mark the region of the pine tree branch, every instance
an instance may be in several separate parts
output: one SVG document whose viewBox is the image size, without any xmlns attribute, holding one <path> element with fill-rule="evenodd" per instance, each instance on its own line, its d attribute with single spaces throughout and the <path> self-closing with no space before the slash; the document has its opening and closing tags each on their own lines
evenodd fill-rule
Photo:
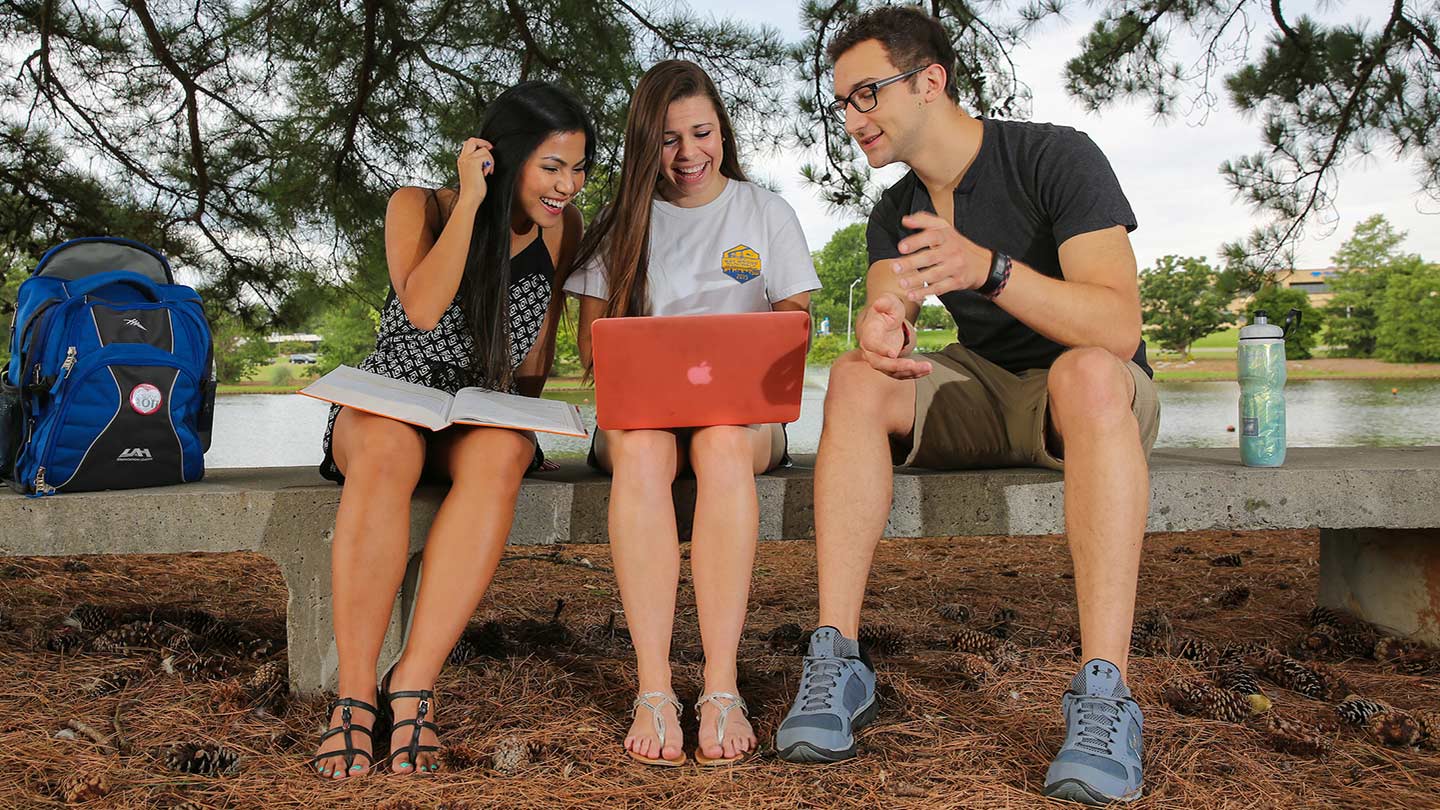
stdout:
<svg viewBox="0 0 1440 810">
<path fill-rule="evenodd" d="M 146 0 L 130 0 L 129 5 L 134 10 L 149 43 L 151 52 L 171 75 L 179 82 L 184 92 L 183 105 L 186 113 L 191 167 L 196 176 L 196 197 L 193 218 L 199 224 L 204 216 L 210 188 L 210 182 L 205 154 L 205 146 L 199 123 L 198 89 L 194 77 L 181 67 L 170 51 L 149 10 Z"/>
<path fill-rule="evenodd" d="M 1414 21 L 1407 17 L 1402 17 L 1402 23 L 1408 28 L 1412 35 L 1424 45 L 1434 59 L 1440 60 L 1440 45 L 1419 25 Z"/>
<path fill-rule="evenodd" d="M 340 149 L 336 153 L 334 171 L 334 191 L 338 196 L 340 183 L 345 174 L 345 163 L 354 152 L 359 127 L 364 117 L 365 110 L 374 89 L 374 73 L 377 59 L 378 41 L 378 24 L 382 0 L 366 0 L 362 32 L 363 42 L 361 61 L 357 68 L 355 96 L 350 106 Z"/>
<path fill-rule="evenodd" d="M 1377 41 L 1376 46 L 1370 57 L 1363 64 L 1354 86 L 1336 124 L 1335 130 L 1324 158 L 1312 169 L 1302 174 L 1301 178 L 1314 176 L 1308 199 L 1296 213 L 1289 226 L 1276 244 L 1278 248 L 1267 258 L 1266 265 L 1274 258 L 1280 247 L 1288 243 L 1319 201 L 1325 174 L 1332 170 L 1342 147 L 1354 128 L 1354 121 L 1357 108 L 1373 73 L 1392 47 L 1395 30 L 1402 18 L 1402 0 L 1394 0 L 1391 17 Z"/>
<path fill-rule="evenodd" d="M 553 71 L 560 72 L 562 68 L 537 44 L 529 26 L 529 21 L 523 9 L 513 0 L 505 0 L 506 9 L 515 23 L 526 50 L 525 56 L 527 63 L 532 56 Z M 522 80 L 528 71 L 522 68 Z"/>
<path fill-rule="evenodd" d="M 1271 0 L 1270 4 L 1271 14 L 1277 25 L 1286 37 L 1303 50 L 1309 51 L 1308 47 L 1297 31 L 1290 26 L 1285 19 L 1283 13 L 1281 6 L 1281 0 Z"/>
</svg>

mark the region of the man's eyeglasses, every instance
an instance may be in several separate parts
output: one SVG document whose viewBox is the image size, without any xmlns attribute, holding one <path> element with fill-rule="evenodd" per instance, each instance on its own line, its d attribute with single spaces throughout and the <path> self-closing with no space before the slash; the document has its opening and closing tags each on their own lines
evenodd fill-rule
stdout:
<svg viewBox="0 0 1440 810">
<path fill-rule="evenodd" d="M 859 86 L 853 90 L 844 99 L 837 99 L 828 106 L 834 119 L 843 124 L 845 120 L 845 112 L 847 105 L 862 113 L 867 113 L 874 110 L 878 103 L 878 90 L 884 87 L 910 77 L 926 69 L 929 65 L 921 67 L 887 78 Z"/>
</svg>

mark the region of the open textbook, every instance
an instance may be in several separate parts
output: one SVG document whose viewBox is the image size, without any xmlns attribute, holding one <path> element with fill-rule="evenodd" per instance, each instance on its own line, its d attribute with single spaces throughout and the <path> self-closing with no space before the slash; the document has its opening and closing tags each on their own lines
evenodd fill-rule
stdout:
<svg viewBox="0 0 1440 810">
<path fill-rule="evenodd" d="M 452 424 L 459 424 L 516 429 L 583 437 L 589 436 L 577 407 L 564 402 L 500 393 L 476 387 L 462 388 L 454 396 L 432 388 L 341 365 L 301 390 L 301 394 L 438 431 Z"/>
</svg>

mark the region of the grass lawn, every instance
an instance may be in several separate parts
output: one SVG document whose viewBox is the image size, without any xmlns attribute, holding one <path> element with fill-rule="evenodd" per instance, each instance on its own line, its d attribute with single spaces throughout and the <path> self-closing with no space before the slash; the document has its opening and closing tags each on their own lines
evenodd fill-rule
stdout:
<svg viewBox="0 0 1440 810">
<path fill-rule="evenodd" d="M 1192 349 L 1200 348 L 1207 349 L 1228 349 L 1232 351 L 1237 348 L 1239 337 L 1239 327 L 1231 327 L 1222 331 L 1211 334 L 1193 343 Z"/>
</svg>

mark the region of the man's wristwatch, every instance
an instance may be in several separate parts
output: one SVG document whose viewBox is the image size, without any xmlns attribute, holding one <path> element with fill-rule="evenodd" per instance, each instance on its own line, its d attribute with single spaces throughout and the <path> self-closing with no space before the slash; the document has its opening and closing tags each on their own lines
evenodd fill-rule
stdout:
<svg viewBox="0 0 1440 810">
<path fill-rule="evenodd" d="M 1012 261 L 1009 256 L 993 249 L 989 275 L 984 284 L 976 291 L 993 301 L 1004 289 L 1011 275 Z"/>
</svg>

